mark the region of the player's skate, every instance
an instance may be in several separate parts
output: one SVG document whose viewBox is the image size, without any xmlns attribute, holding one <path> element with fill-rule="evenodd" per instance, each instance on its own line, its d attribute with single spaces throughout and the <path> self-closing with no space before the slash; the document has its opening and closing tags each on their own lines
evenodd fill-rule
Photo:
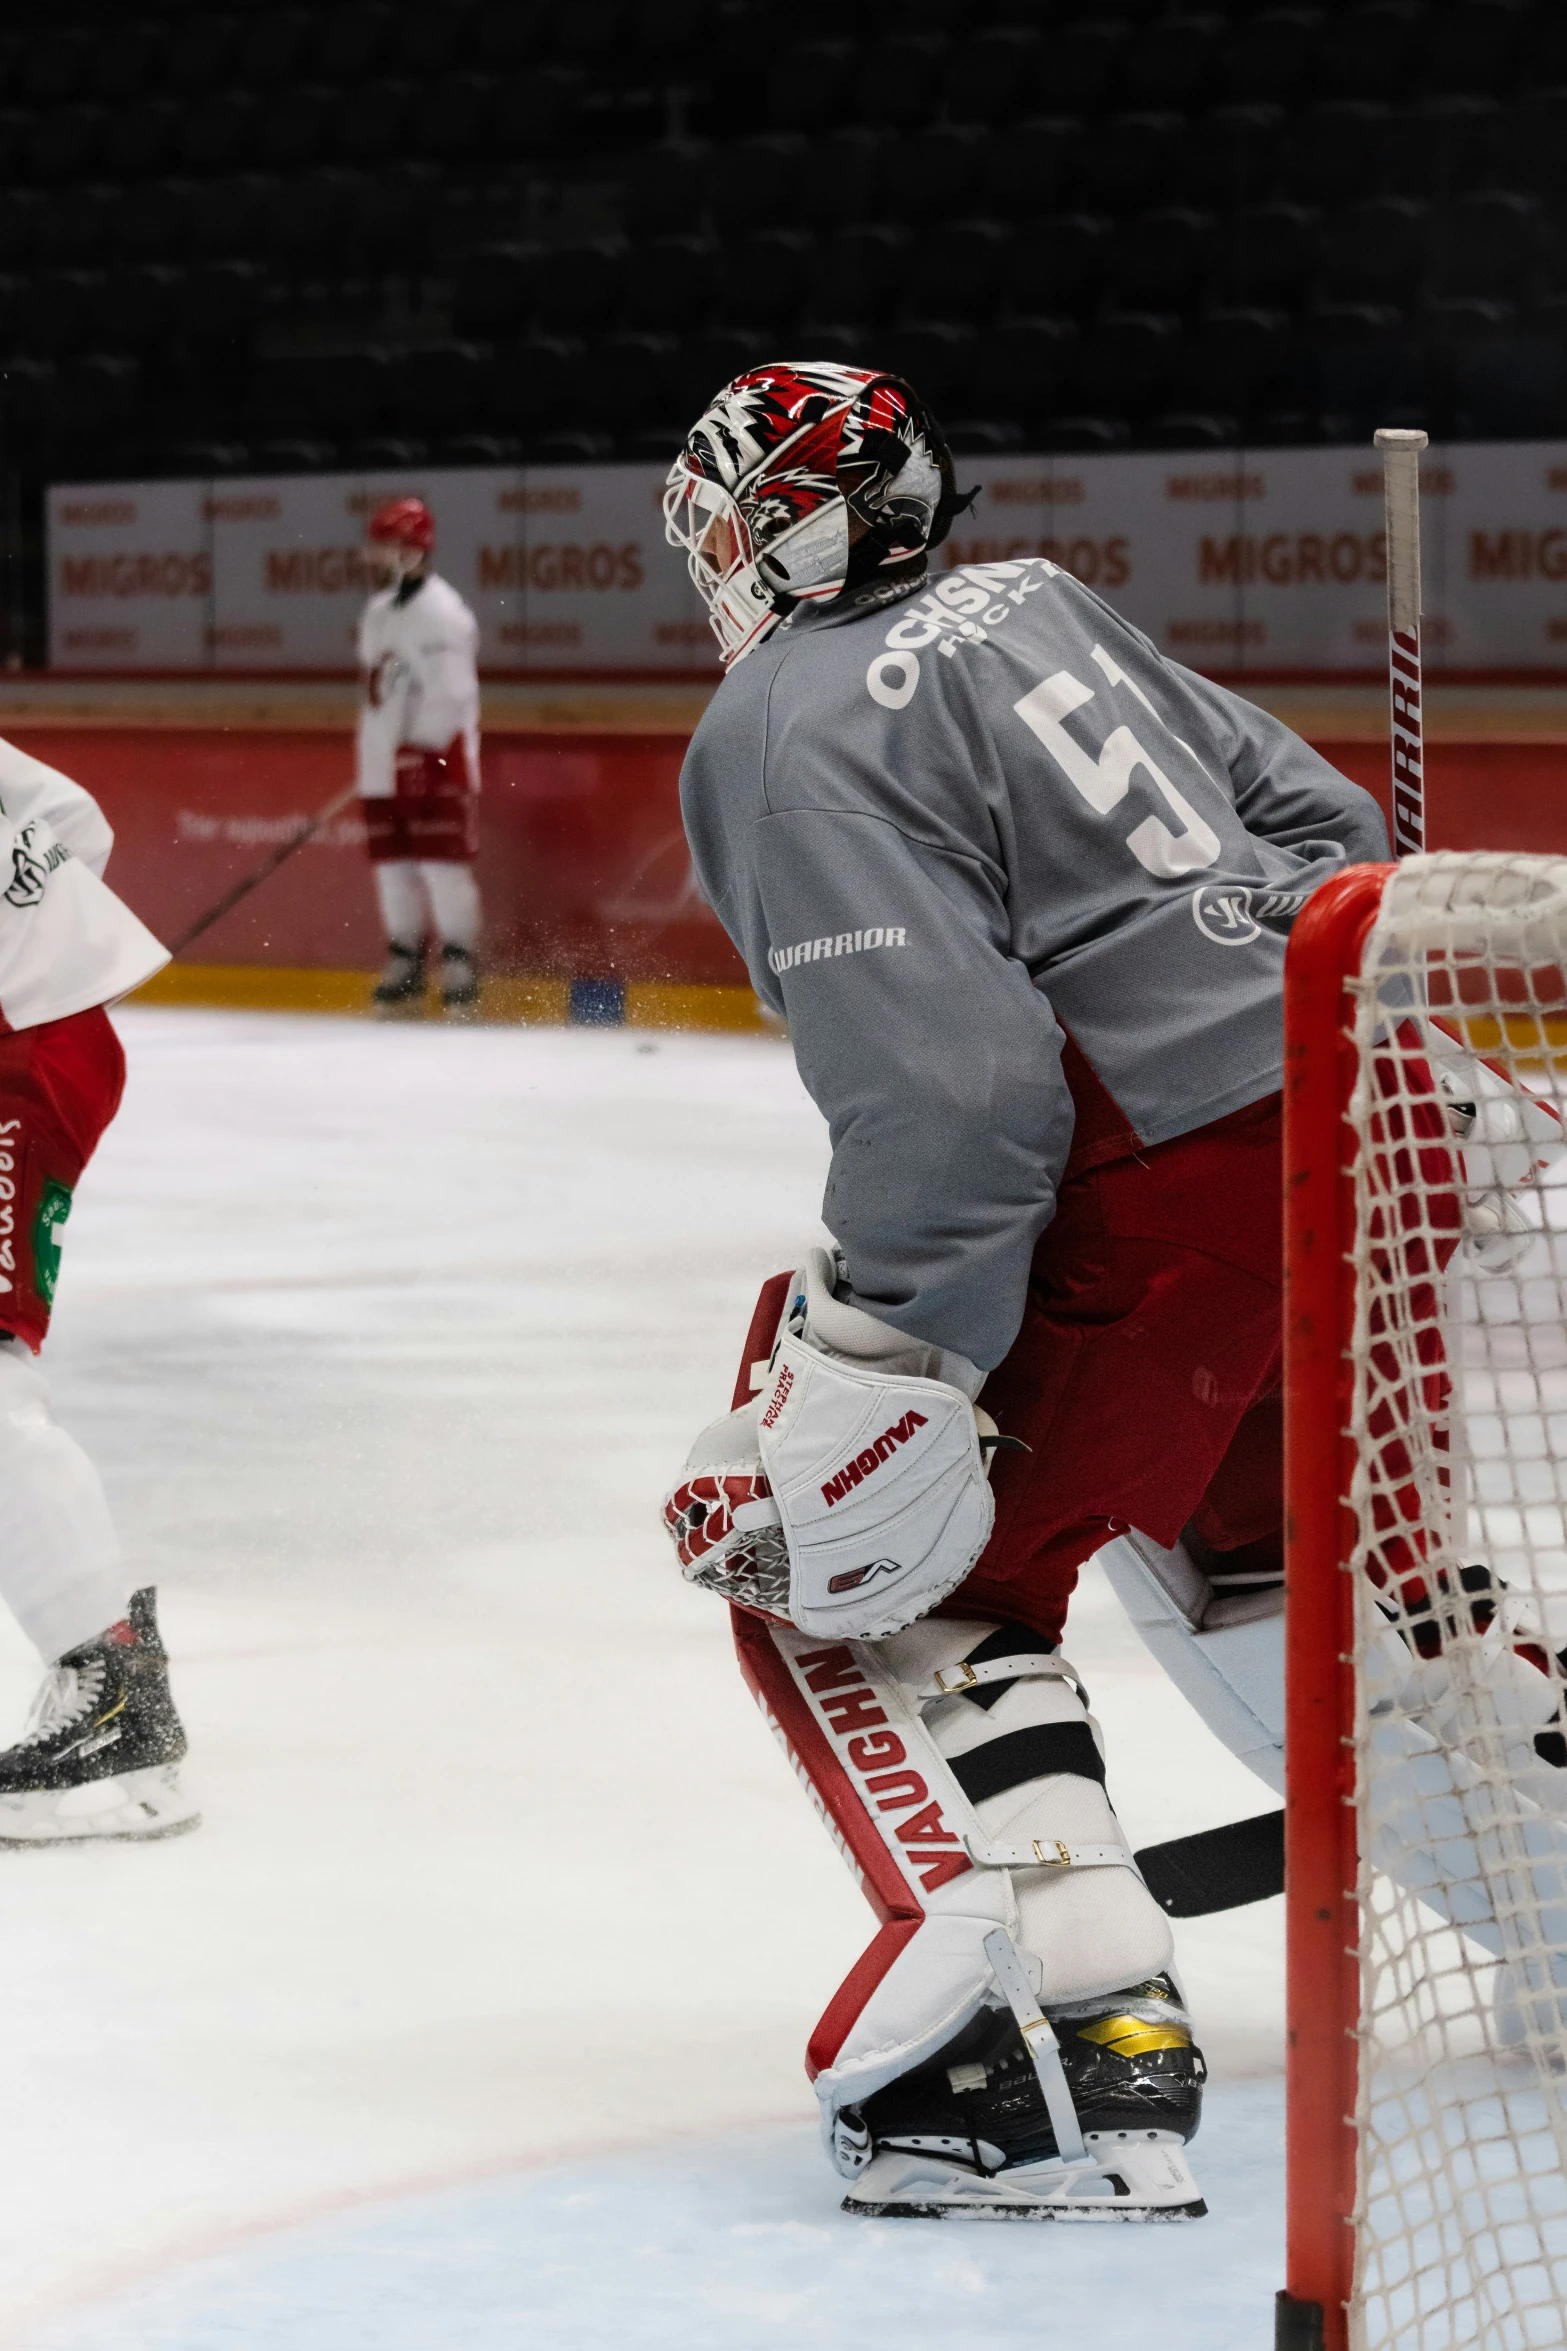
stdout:
<svg viewBox="0 0 1567 2351">
<path fill-rule="evenodd" d="M 1149 2222 L 1193 2218 L 1206 2210 L 1184 2152 L 1199 2123 L 1204 2069 L 1174 1977 L 1169 1922 L 1143 1883 L 1106 1796 L 1100 1739 L 1070 1665 L 1024 1627 L 928 1618 L 881 1641 L 825 1642 L 774 1621 L 736 1617 L 743 1668 L 790 1755 L 854 1863 L 884 1926 L 817 2026 L 809 2054 L 830 2154 L 851 2183 L 844 2209 L 873 2215 Z"/>
<path fill-rule="evenodd" d="M 426 958 L 423 942 L 413 946 L 394 941 L 389 943 L 387 962 L 372 994 L 372 1008 L 376 1017 L 384 1019 L 417 1017 L 423 1012 L 426 983 Z"/>
<path fill-rule="evenodd" d="M 448 1021 L 471 1022 L 478 1019 L 480 1007 L 480 983 L 476 961 L 470 950 L 448 943 L 442 949 L 441 972 L 441 997 L 444 1016 Z"/>
<path fill-rule="evenodd" d="M 147 1588 L 134 1594 L 126 1623 L 66 1653 L 49 1669 L 19 1743 L 0 1754 L 0 1846 L 46 1845 L 87 1840 L 144 1840 L 168 1836 L 199 1826 L 199 1810 L 179 1785 L 178 1768 L 188 1745 L 170 1693 L 166 1654 L 156 1625 L 153 1591 Z"/>
</svg>

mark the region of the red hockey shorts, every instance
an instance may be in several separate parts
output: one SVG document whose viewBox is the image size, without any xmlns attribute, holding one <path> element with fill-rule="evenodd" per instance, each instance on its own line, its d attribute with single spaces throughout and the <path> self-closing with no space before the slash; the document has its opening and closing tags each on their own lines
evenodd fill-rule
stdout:
<svg viewBox="0 0 1567 2351">
<path fill-rule="evenodd" d="M 472 862 L 478 851 L 477 795 L 469 784 L 464 744 L 459 736 L 443 751 L 404 745 L 397 753 L 393 796 L 361 798 L 371 862 Z"/>
<path fill-rule="evenodd" d="M 69 1214 L 75 1185 L 120 1104 L 125 1078 L 124 1051 L 104 1009 L 98 1007 L 0 1038 L 0 1330 L 18 1337 L 36 1352 L 47 1332 L 60 1262 L 60 1230 Z"/>
<path fill-rule="evenodd" d="M 948 1606 L 1020 1620 L 1050 1640 L 1059 1639 L 1081 1564 L 1116 1533 L 1131 1525 L 1169 1547 L 1189 1524 L 1215 1550 L 1276 1552 L 1282 1526 L 1282 1100 L 1276 1095 L 1175 1140 L 1068 1177 L 1034 1259 L 1022 1325 L 1010 1353 L 987 1381 L 981 1400 L 1004 1434 L 1020 1437 L 1032 1450 L 1001 1452 L 994 1469 L 996 1527 L 979 1563 Z"/>
</svg>

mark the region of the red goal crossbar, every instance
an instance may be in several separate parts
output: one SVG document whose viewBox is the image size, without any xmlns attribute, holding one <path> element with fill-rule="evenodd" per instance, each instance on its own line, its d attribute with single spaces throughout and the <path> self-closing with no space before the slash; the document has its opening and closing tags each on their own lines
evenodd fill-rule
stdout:
<svg viewBox="0 0 1567 2351">
<path fill-rule="evenodd" d="M 1285 1006 L 1285 1223 L 1286 1745 L 1287 2257 L 1275 2328 L 1278 2351 L 1344 2351 L 1354 2280 L 1360 1987 L 1355 1747 L 1354 1594 L 1348 1567 L 1355 1540 L 1350 1494 L 1355 1198 L 1349 1105 L 1357 1070 L 1345 982 L 1356 975 L 1392 866 L 1352 868 L 1315 891 L 1294 927 L 1287 956 Z"/>
</svg>

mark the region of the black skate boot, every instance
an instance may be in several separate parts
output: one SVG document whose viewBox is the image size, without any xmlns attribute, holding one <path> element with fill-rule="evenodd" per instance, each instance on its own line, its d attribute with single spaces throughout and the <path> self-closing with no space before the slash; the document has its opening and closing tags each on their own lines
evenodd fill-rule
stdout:
<svg viewBox="0 0 1567 2351">
<path fill-rule="evenodd" d="M 49 1669 L 18 1744 L 0 1754 L 0 1846 L 45 1845 L 93 1839 L 140 1840 L 169 1836 L 199 1826 L 199 1812 L 179 1786 L 177 1769 L 188 1745 L 170 1693 L 166 1654 L 156 1625 L 153 1590 L 134 1593 L 127 1618 L 98 1638 L 68 1651 Z"/>
<path fill-rule="evenodd" d="M 1167 2221 L 1198 2217 L 1206 2211 L 1182 2152 L 1199 2125 L 1205 2065 L 1172 1979 L 1163 1975 L 1121 1991 L 1049 2011 L 1086 2151 L 1076 2162 L 1062 2159 L 1035 2066 L 1010 2008 L 987 2005 L 938 2054 L 837 2118 L 840 2162 L 866 2165 L 843 2203 L 846 2211 L 900 2217 L 936 2217 L 972 2213 L 1013 2218 Z"/>
<path fill-rule="evenodd" d="M 443 1011 L 448 1020 L 470 1022 L 478 1018 L 480 1004 L 480 986 L 476 961 L 471 952 L 459 946 L 448 944 L 442 947 L 441 991 Z"/>
<path fill-rule="evenodd" d="M 425 991 L 425 949 L 422 942 L 411 946 L 393 940 L 389 943 L 387 964 L 372 994 L 372 1007 L 377 1018 L 417 1017 L 423 1010 Z"/>
</svg>

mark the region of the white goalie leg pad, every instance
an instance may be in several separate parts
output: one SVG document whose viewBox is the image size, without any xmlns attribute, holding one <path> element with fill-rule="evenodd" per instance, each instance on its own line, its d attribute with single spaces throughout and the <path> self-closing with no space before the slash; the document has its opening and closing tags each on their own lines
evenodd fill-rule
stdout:
<svg viewBox="0 0 1567 2351">
<path fill-rule="evenodd" d="M 878 1642 L 825 1641 L 788 1626 L 741 1616 L 736 1629 L 746 1678 L 878 1914 L 883 1928 L 823 2015 L 808 2052 L 828 2146 L 841 2172 L 854 2179 L 872 2157 L 867 2135 L 843 2114 L 939 2052 L 984 2006 L 1012 2006 L 1044 2087 L 1038 2011 L 1148 1981 L 1172 1964 L 1171 1925 L 1144 1885 L 1105 1792 L 1102 1742 L 1069 1664 L 1026 1636 L 984 1620 L 929 1620 Z M 1159 2163 L 1132 2193 L 1105 2185 L 1108 2156 L 1067 2139 L 1050 2162 L 985 2180 L 969 2170 L 926 2196 L 931 2209 L 1047 2206 L 1055 2213 L 1122 2198 L 1120 2217 L 1136 2217 L 1143 2205 L 1195 2210 L 1196 2191 L 1178 2143 L 1158 2148 Z M 872 2172 L 912 2160 L 878 2156 Z"/>
<path fill-rule="evenodd" d="M 5 1496 L 5 1540 L 0 1546 L 0 1594 L 45 1661 L 99 1635 L 124 1615 L 128 1596 L 118 1542 L 98 1473 L 78 1442 L 54 1420 L 48 1387 L 29 1350 L 17 1339 L 0 1339 L 0 1492 Z"/>
<path fill-rule="evenodd" d="M 1284 1788 L 1284 1635 L 1282 1590 L 1242 1597 L 1216 1595 L 1209 1580 L 1181 1544 L 1167 1550 L 1134 1529 L 1100 1550 L 1099 1562 L 1145 1645 L 1215 1736 L 1277 1794 Z"/>
</svg>

